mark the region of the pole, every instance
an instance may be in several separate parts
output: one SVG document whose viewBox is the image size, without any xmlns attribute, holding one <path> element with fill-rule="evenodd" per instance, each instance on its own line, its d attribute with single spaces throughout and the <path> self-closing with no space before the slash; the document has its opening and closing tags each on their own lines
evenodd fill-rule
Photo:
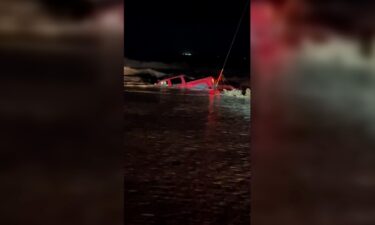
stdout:
<svg viewBox="0 0 375 225">
<path fill-rule="evenodd" d="M 241 26 L 241 24 L 245 15 L 246 11 L 247 11 L 250 0 L 247 0 L 247 1 L 245 5 L 245 9 L 244 7 L 242 14 L 238 23 L 237 26 L 235 33 L 232 40 L 228 51 L 222 67 L 220 71 L 220 73 L 216 83 L 217 86 L 220 81 L 222 79 L 224 70 L 229 58 L 231 52 L 235 42 L 237 36 Z"/>
</svg>

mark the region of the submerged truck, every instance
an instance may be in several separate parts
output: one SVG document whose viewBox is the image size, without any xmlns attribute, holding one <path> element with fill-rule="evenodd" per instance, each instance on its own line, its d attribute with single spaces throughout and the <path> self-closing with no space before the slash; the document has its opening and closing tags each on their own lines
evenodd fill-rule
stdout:
<svg viewBox="0 0 375 225">
<path fill-rule="evenodd" d="M 211 76 L 200 79 L 195 80 L 183 74 L 180 75 L 164 79 L 155 84 L 161 87 L 166 87 L 183 88 L 201 90 L 209 90 L 214 89 L 215 85 L 215 79 Z"/>
<path fill-rule="evenodd" d="M 205 90 L 217 90 L 221 91 L 225 89 L 226 90 L 233 90 L 234 88 L 233 86 L 229 85 L 218 84 L 215 81 L 214 77 L 210 76 L 204 78 L 198 79 L 194 79 L 183 74 L 180 75 L 164 79 L 155 84 L 160 87 L 164 87 L 177 88 L 184 89 Z"/>
</svg>

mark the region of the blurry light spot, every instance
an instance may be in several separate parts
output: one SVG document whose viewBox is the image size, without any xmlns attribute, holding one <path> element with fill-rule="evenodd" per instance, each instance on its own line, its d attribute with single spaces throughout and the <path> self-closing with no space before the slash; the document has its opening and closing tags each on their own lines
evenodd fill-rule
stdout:
<svg viewBox="0 0 375 225">
<path fill-rule="evenodd" d="M 184 56 L 192 56 L 192 53 L 188 51 L 186 51 L 181 54 Z"/>
</svg>

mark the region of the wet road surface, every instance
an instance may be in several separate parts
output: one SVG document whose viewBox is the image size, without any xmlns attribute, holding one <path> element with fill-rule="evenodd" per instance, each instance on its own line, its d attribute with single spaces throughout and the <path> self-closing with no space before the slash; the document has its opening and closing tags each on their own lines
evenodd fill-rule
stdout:
<svg viewBox="0 0 375 225">
<path fill-rule="evenodd" d="M 124 95 L 125 164 L 125 225 L 151 225 L 155 224 L 166 225 L 234 225 L 250 224 L 250 138 L 249 134 L 250 124 L 250 100 L 226 96 L 216 96 L 203 92 L 193 92 L 174 90 L 142 89 L 131 89 L 127 88 Z"/>
</svg>

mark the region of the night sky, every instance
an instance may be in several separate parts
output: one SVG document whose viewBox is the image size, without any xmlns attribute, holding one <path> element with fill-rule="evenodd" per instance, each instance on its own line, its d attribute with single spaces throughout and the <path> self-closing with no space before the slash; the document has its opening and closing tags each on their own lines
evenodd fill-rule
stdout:
<svg viewBox="0 0 375 225">
<path fill-rule="evenodd" d="M 246 5 L 246 0 L 224 0 L 220 1 L 210 0 L 160 0 L 156 1 L 148 0 L 125 0 L 125 57 L 143 61 L 162 61 L 167 62 L 198 61 L 202 64 L 220 64 L 224 59 L 235 31 L 237 24 Z M 249 9 L 247 11 L 243 21 L 230 58 L 228 63 L 228 67 L 232 66 L 249 67 Z M 180 56 L 183 51 L 188 51 L 192 53 L 192 57 Z"/>
</svg>

